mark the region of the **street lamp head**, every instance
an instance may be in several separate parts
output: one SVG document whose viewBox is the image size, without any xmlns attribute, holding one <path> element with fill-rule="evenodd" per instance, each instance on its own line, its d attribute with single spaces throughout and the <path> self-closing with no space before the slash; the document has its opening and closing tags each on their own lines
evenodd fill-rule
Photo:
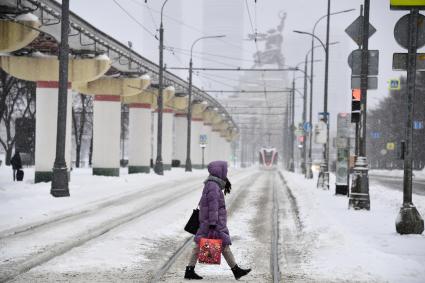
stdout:
<svg viewBox="0 0 425 283">
<path fill-rule="evenodd" d="M 357 10 L 354 8 L 351 9 L 349 9 L 341 11 L 341 13 L 345 13 Z"/>
</svg>

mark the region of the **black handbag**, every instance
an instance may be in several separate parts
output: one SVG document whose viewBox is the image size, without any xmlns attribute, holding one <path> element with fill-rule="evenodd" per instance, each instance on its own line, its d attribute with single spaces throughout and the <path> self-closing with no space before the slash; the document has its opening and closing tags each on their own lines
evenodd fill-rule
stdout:
<svg viewBox="0 0 425 283">
<path fill-rule="evenodd" d="M 197 233 L 197 229 L 198 231 L 200 225 L 199 220 L 199 209 L 197 208 L 195 209 L 194 209 L 191 216 L 189 220 L 184 228 L 184 230 L 190 233 L 195 235 Z"/>
</svg>

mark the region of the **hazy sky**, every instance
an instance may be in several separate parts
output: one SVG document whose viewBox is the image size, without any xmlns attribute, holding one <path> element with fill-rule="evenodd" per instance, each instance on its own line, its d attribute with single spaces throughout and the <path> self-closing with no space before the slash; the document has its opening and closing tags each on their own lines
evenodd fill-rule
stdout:
<svg viewBox="0 0 425 283">
<path fill-rule="evenodd" d="M 294 29 L 311 31 L 314 23 L 318 18 L 326 14 L 328 0 L 257 0 L 256 4 L 251 0 L 169 0 L 164 11 L 164 20 L 166 45 L 175 47 L 174 54 L 166 50 L 165 63 L 169 66 L 188 66 L 189 61 L 188 50 L 195 39 L 204 35 L 204 24 L 209 21 L 208 33 L 214 31 L 211 22 L 217 21 L 217 32 L 223 32 L 220 17 L 226 17 L 226 23 L 233 23 L 227 18 L 231 16 L 235 24 L 227 27 L 229 35 L 223 41 L 203 42 L 203 44 L 212 44 L 215 50 L 214 54 L 233 58 L 237 56 L 239 60 L 215 56 L 197 54 L 193 61 L 197 66 L 204 65 L 220 67 L 233 66 L 252 67 L 252 55 L 255 51 L 255 44 L 251 41 L 245 40 L 252 30 L 248 15 L 248 6 L 254 28 L 259 32 L 264 32 L 277 26 L 279 22 L 278 13 L 283 10 L 287 15 L 284 31 L 284 54 L 287 65 L 294 65 L 302 61 L 310 47 L 310 37 L 293 33 Z M 122 42 L 132 41 L 135 50 L 152 61 L 158 62 L 158 43 L 154 36 L 160 21 L 159 11 L 163 0 L 148 0 L 146 5 L 145 0 L 115 0 L 138 20 L 140 24 L 131 19 L 111 0 L 71 0 L 71 9 L 97 27 Z M 331 47 L 330 55 L 329 109 L 333 117 L 338 112 L 350 111 L 351 92 L 350 87 L 350 79 L 351 71 L 347 64 L 347 57 L 357 46 L 344 32 L 345 28 L 358 17 L 362 0 L 332 0 L 331 11 L 338 11 L 353 8 L 357 11 L 331 17 L 330 41 L 339 41 L 338 45 Z M 388 94 L 387 80 L 406 73 L 391 71 L 392 53 L 406 51 L 394 41 L 393 32 L 395 22 L 406 12 L 390 11 L 389 0 L 371 0 L 370 22 L 377 30 L 369 42 L 369 48 L 380 50 L 379 90 L 369 91 L 368 102 L 371 107 Z M 321 111 L 323 106 L 324 52 L 321 49 L 316 49 L 316 58 L 323 61 L 315 64 L 314 113 Z M 228 74 L 217 74 L 216 78 L 195 76 L 195 84 L 200 87 L 228 89 L 234 84 Z M 217 8 L 205 12 L 202 6 L 211 1 L 223 2 L 223 13 L 217 13 Z M 317 26 L 317 35 L 325 42 L 326 19 Z M 196 52 L 206 52 L 202 45 L 195 47 Z M 302 78 L 296 81 L 298 89 L 302 87 Z M 186 79 L 187 71 L 177 73 Z M 420 51 L 425 52 L 423 47 Z"/>
</svg>

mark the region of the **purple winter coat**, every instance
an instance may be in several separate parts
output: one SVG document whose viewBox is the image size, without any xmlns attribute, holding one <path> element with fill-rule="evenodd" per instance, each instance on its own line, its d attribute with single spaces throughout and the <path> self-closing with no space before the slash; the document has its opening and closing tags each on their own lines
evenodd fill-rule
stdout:
<svg viewBox="0 0 425 283">
<path fill-rule="evenodd" d="M 208 166 L 208 170 L 210 175 L 206 181 L 199 204 L 200 210 L 199 216 L 200 226 L 195 237 L 195 242 L 199 243 L 200 238 L 208 237 L 210 231 L 209 226 L 212 225 L 216 225 L 215 230 L 212 230 L 214 236 L 222 239 L 224 245 L 231 245 L 231 241 L 228 228 L 227 227 L 227 211 L 226 209 L 223 191 L 227 174 L 227 162 L 223 161 L 213 161 Z"/>
</svg>

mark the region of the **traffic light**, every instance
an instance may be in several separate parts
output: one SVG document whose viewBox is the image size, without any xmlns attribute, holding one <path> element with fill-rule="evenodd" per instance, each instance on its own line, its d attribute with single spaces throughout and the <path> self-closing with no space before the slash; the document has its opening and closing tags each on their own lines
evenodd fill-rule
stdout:
<svg viewBox="0 0 425 283">
<path fill-rule="evenodd" d="M 361 90 L 359 89 L 353 89 L 352 92 L 352 98 L 351 117 L 351 122 L 354 123 L 358 123 L 360 120 L 360 112 Z"/>
</svg>

